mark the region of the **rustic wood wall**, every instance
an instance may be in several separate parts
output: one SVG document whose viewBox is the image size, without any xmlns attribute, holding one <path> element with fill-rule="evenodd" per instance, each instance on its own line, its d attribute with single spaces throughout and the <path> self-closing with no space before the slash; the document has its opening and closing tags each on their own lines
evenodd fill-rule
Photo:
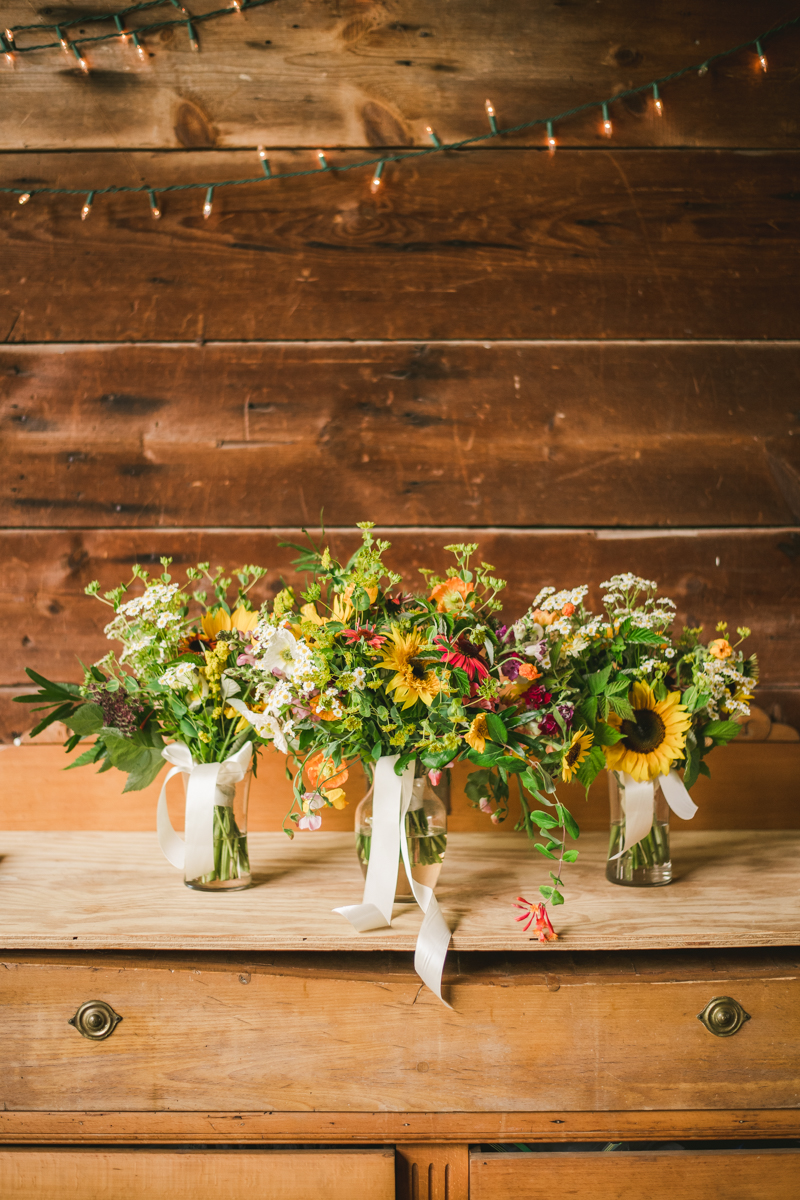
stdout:
<svg viewBox="0 0 800 1200">
<path fill-rule="evenodd" d="M 597 112 L 558 127 L 559 151 L 547 154 L 541 128 L 483 147 L 386 168 L 382 193 L 369 193 L 369 172 L 355 171 L 219 191 L 208 221 L 198 191 L 170 194 L 156 223 L 143 196 L 98 197 L 84 224 L 78 198 L 2 198 L 0 307 L 3 451 L 0 706 L 4 739 L 24 730 L 26 711 L 11 705 L 27 664 L 64 678 L 79 678 L 77 658 L 102 654 L 104 612 L 82 594 L 92 577 L 112 585 L 136 562 L 267 561 L 273 592 L 292 555 L 278 544 L 324 512 L 337 548 L 352 545 L 354 522 L 371 517 L 388 531 L 398 568 L 442 564 L 437 544 L 474 539 L 509 582 L 508 611 L 519 612 L 543 583 L 597 583 L 619 569 L 658 577 L 688 623 L 748 622 L 763 663 L 763 705 L 800 724 L 800 647 L 797 624 L 800 524 L 799 92 L 800 30 L 769 42 L 766 76 L 750 50 L 663 90 L 664 117 L 642 96 L 614 105 L 614 139 L 601 138 Z M 494 0 L 276 0 L 263 8 L 200 26 L 202 53 L 191 54 L 183 30 L 148 38 L 148 63 L 114 42 L 91 49 L 88 78 L 56 51 L 27 56 L 1 78 L 0 173 L 10 186 L 163 183 L 259 174 L 256 145 L 265 143 L 274 170 L 314 167 L 320 145 L 334 168 L 376 149 L 422 145 L 429 120 L 444 141 L 482 131 L 488 95 L 504 125 L 546 115 L 634 86 L 746 40 L 797 13 L 795 0 L 699 0 L 686 12 L 663 0 L 498 3 Z M 108 1 L 35 9 L 49 21 Z M 6 23 L 31 21 L 29 5 L 9 0 Z"/>
</svg>

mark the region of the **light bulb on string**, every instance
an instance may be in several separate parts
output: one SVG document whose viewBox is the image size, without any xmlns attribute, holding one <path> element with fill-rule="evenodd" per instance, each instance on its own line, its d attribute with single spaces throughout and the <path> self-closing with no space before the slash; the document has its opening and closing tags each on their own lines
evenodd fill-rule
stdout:
<svg viewBox="0 0 800 1200">
<path fill-rule="evenodd" d="M 495 111 L 491 101 L 488 98 L 485 102 L 485 107 L 491 130 L 493 134 L 497 134 L 498 130 Z"/>
<path fill-rule="evenodd" d="M 231 9 L 237 13 L 241 14 L 243 7 L 242 0 L 232 0 Z"/>
<path fill-rule="evenodd" d="M 603 131 L 606 137 L 610 138 L 612 135 L 612 124 L 609 115 L 608 107 L 607 103 L 602 103 Z"/>
<path fill-rule="evenodd" d="M 13 67 L 15 60 L 12 47 L 13 39 L 12 40 L 12 44 L 2 35 L 0 35 L 0 49 L 4 55 L 8 65 Z"/>
<path fill-rule="evenodd" d="M 82 56 L 75 43 L 69 43 L 70 46 L 77 60 L 81 70 L 85 74 L 89 74 L 89 65 L 85 58 Z"/>
<path fill-rule="evenodd" d="M 767 60 L 760 41 L 756 41 L 755 46 L 761 68 L 766 74 L 767 68 Z"/>
<path fill-rule="evenodd" d="M 212 210 L 214 187 L 207 187 L 206 194 L 203 210 L 203 215 L 204 219 L 208 219 L 211 216 Z"/>
<path fill-rule="evenodd" d="M 160 219 L 162 214 L 158 203 L 156 194 L 154 190 L 150 189 L 148 192 L 151 214 L 154 219 Z"/>
<path fill-rule="evenodd" d="M 147 53 L 144 47 L 140 41 L 135 31 L 132 35 L 132 41 L 139 57 L 142 62 L 147 62 Z"/>
<path fill-rule="evenodd" d="M 264 173 L 267 178 L 271 178 L 271 170 L 269 162 L 267 158 L 267 153 L 264 146 L 260 145 L 258 148 L 258 156 L 262 166 Z"/>
<path fill-rule="evenodd" d="M 320 170 L 329 170 L 329 166 L 326 159 L 324 152 L 321 150 L 317 150 L 317 155 L 320 165 Z"/>
<path fill-rule="evenodd" d="M 440 148 L 442 144 L 432 126 L 428 125 L 426 128 L 426 132 L 430 138 L 432 142 L 435 147 Z"/>
<path fill-rule="evenodd" d="M 114 14 L 114 21 L 120 37 L 123 43 L 127 42 L 130 35 L 125 29 L 122 18 L 118 15 Z"/>
<path fill-rule="evenodd" d="M 663 104 L 659 92 L 658 85 L 654 83 L 653 86 L 653 91 L 654 107 L 659 116 L 663 116 Z"/>
<path fill-rule="evenodd" d="M 382 176 L 384 165 L 384 161 L 382 160 L 377 163 L 370 184 L 370 190 L 372 194 L 376 194 L 382 188 Z"/>
<path fill-rule="evenodd" d="M 95 191 L 90 191 L 87 196 L 81 211 L 81 220 L 85 221 L 90 214 L 95 194 Z"/>
<path fill-rule="evenodd" d="M 200 46 L 194 26 L 190 20 L 187 20 L 186 25 L 190 43 L 191 50 L 194 52 L 199 52 Z"/>
<path fill-rule="evenodd" d="M 171 0 L 172 5 L 181 13 L 185 16 L 189 16 L 190 15 L 188 11 L 179 0 Z"/>
<path fill-rule="evenodd" d="M 31 198 L 31 194 L 27 192 L 21 194 L 18 198 L 18 202 L 20 206 L 27 204 Z"/>
<path fill-rule="evenodd" d="M 554 132 L 553 121 L 548 120 L 546 125 L 547 133 L 547 143 L 550 155 L 555 154 L 557 144 Z"/>
<path fill-rule="evenodd" d="M 55 31 L 63 51 L 68 54 L 70 53 L 70 45 L 68 41 L 64 36 L 61 30 L 58 26 L 55 26 Z"/>
</svg>

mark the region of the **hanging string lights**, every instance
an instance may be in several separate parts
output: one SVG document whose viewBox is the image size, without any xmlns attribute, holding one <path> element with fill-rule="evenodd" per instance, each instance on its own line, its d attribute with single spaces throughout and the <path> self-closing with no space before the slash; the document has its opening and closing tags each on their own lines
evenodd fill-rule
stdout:
<svg viewBox="0 0 800 1200">
<path fill-rule="evenodd" d="M 753 39 L 712 56 L 702 63 L 684 67 L 658 79 L 617 93 L 608 99 L 590 101 L 551 117 L 537 118 L 509 127 L 498 127 L 496 110 L 489 98 L 484 103 L 490 131 L 450 143 L 443 143 L 430 123 L 425 131 L 432 145 L 336 166 L 329 163 L 324 150 L 317 150 L 318 167 L 275 173 L 271 170 L 265 146 L 258 146 L 258 156 L 263 172 L 261 176 L 208 182 L 200 181 L 156 187 L 151 185 L 98 187 L 87 193 L 81 212 L 83 221 L 89 216 L 95 196 L 125 193 L 145 193 L 149 200 L 151 214 L 157 220 L 163 211 L 158 197 L 166 193 L 204 189 L 203 218 L 211 217 L 215 189 L 232 187 L 371 167 L 370 190 L 373 195 L 384 189 L 384 169 L 387 163 L 397 163 L 443 152 L 454 151 L 544 125 L 548 152 L 555 155 L 557 143 L 555 126 L 594 109 L 600 109 L 602 136 L 613 137 L 611 106 L 633 96 L 651 92 L 655 113 L 663 117 L 664 107 L 660 89 L 691 73 L 706 76 L 712 63 L 755 49 L 759 68 L 766 73 L 767 61 L 763 46 L 765 40 L 800 24 L 800 14 Z M 180 20 L 139 27 L 134 31 L 124 28 L 123 19 L 129 13 L 161 5 L 166 0 L 148 0 L 115 14 L 115 32 L 100 38 L 70 41 L 63 35 L 66 26 L 86 22 L 87 18 L 51 26 L 17 26 L 0 35 L 0 52 L 10 55 L 27 50 L 59 46 L 76 57 L 82 71 L 87 72 L 89 68 L 78 47 L 83 41 L 104 40 L 108 37 L 131 39 L 141 58 L 147 57 L 139 36 L 148 29 L 178 24 L 186 26 L 193 49 L 199 49 L 193 23 L 235 11 L 240 12 L 271 2 L 267 0 L 241 0 L 230 7 L 192 18 L 178 0 L 168 0 L 184 17 Z M 15 196 L 22 206 L 38 195 L 85 195 L 81 189 L 46 187 L 28 188 L 2 186 L 0 192 Z M 16 43 L 15 33 L 30 28 L 54 30 L 58 41 L 41 46 L 22 48 Z M 108 20 L 108 15 L 91 19 Z"/>
</svg>

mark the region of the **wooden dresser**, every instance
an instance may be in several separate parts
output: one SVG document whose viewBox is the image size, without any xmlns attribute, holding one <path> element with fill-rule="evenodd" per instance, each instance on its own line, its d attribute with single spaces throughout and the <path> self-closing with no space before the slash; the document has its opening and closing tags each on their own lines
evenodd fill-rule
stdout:
<svg viewBox="0 0 800 1200">
<path fill-rule="evenodd" d="M 324 833 L 290 844 L 279 834 L 254 834 L 251 847 L 257 887 L 223 896 L 190 892 L 160 856 L 154 835 L 142 833 L 5 833 L 0 836 L 0 904 L 3 926 L 0 1195 L 6 1200 L 69 1196 L 85 1200 L 230 1200 L 324 1198 L 328 1200 L 514 1200 L 541 1195 L 756 1200 L 800 1196 L 800 1152 L 771 1144 L 800 1136 L 800 926 L 800 832 L 681 832 L 674 836 L 675 885 L 647 892 L 605 884 L 603 834 L 584 835 L 581 860 L 570 872 L 568 904 L 557 912 L 560 941 L 541 947 L 514 922 L 511 902 L 519 893 L 533 898 L 541 868 L 522 839 L 453 833 L 439 893 L 454 935 L 445 976 L 451 1012 L 422 987 L 410 963 L 420 911 L 401 910 L 392 929 L 358 936 L 332 908 L 358 900 L 362 885 L 349 834 Z M 559 1144 L 680 1142 L 684 1148 L 616 1153 L 556 1152 Z M 686 1143 L 707 1140 L 748 1143 L 747 1149 L 690 1149 Z"/>
</svg>

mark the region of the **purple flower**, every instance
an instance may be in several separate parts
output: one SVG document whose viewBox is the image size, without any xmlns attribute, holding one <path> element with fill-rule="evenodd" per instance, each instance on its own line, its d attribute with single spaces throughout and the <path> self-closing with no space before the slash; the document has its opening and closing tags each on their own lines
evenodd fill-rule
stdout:
<svg viewBox="0 0 800 1200">
<path fill-rule="evenodd" d="M 498 639 L 503 639 L 507 631 L 508 625 L 504 624 L 499 626 L 496 632 Z"/>
<path fill-rule="evenodd" d="M 521 659 L 515 656 L 505 661 L 502 666 L 502 671 L 506 678 L 512 681 L 518 678 Z"/>
<path fill-rule="evenodd" d="M 563 704 L 558 706 L 558 710 L 562 717 L 566 726 L 570 727 L 572 723 L 574 715 L 574 707 L 568 704 Z"/>
<path fill-rule="evenodd" d="M 110 692 L 104 687 L 93 685 L 89 688 L 90 699 L 102 709 L 104 727 L 117 729 L 122 735 L 130 737 L 137 731 L 142 715 L 146 710 L 140 702 L 131 698 L 121 689 L 116 692 Z"/>
<path fill-rule="evenodd" d="M 549 713 L 539 721 L 539 732 L 547 736 L 555 736 L 558 732 L 558 725 L 554 716 Z"/>
</svg>

